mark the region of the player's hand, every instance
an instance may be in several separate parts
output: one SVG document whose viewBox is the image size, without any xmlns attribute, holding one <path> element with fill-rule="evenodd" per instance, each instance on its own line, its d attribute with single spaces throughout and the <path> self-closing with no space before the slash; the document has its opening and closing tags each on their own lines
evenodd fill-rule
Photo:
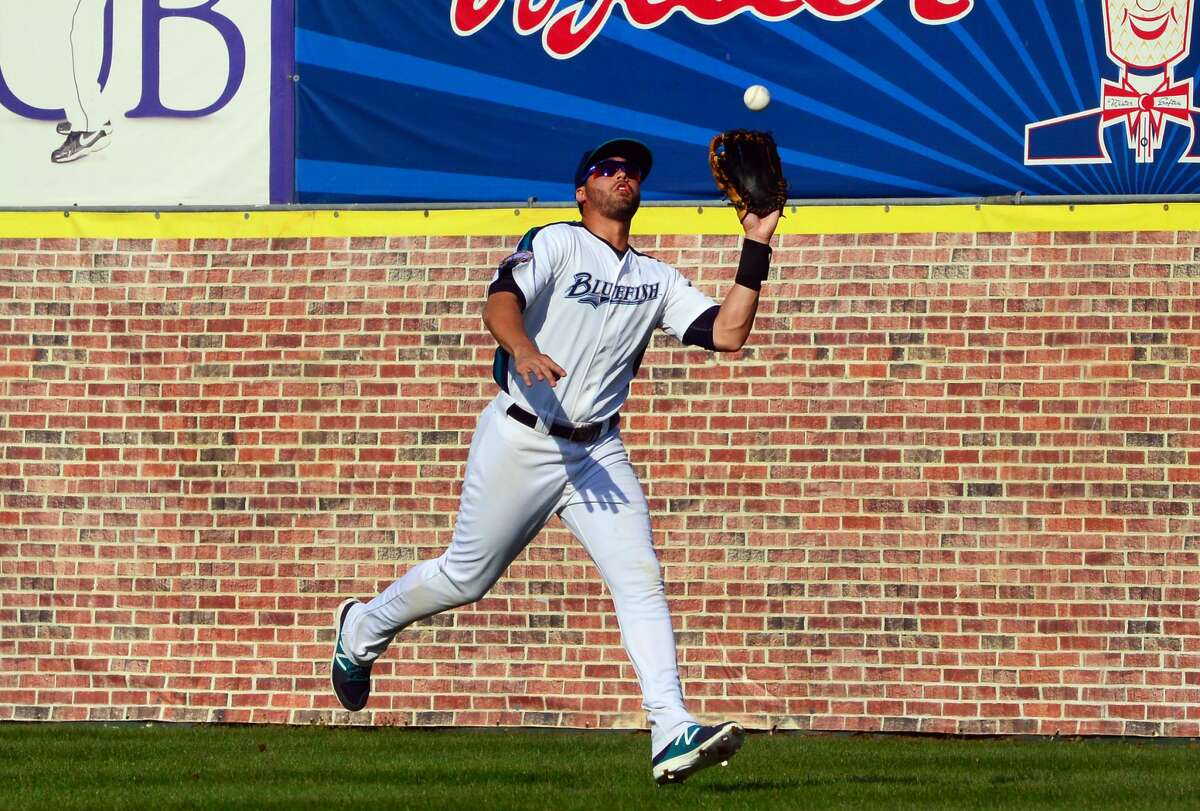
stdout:
<svg viewBox="0 0 1200 811">
<path fill-rule="evenodd" d="M 552 359 L 548 356 L 535 350 L 530 350 L 514 358 L 516 372 L 524 381 L 527 387 L 532 387 L 534 376 L 539 380 L 548 381 L 551 387 L 555 387 L 558 380 L 568 373 Z"/>
<path fill-rule="evenodd" d="M 746 211 L 742 221 L 742 225 L 748 238 L 768 245 L 778 225 L 782 213 L 781 209 L 762 217 Z"/>
</svg>

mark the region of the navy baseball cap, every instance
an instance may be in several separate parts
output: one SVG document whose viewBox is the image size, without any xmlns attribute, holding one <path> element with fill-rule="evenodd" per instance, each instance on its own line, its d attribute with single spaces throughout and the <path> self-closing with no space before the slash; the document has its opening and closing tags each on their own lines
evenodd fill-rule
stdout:
<svg viewBox="0 0 1200 811">
<path fill-rule="evenodd" d="M 594 148 L 584 152 L 576 170 L 574 178 L 576 189 L 586 183 L 589 168 L 599 161 L 609 157 L 619 156 L 639 165 L 643 170 L 642 174 L 643 180 L 649 174 L 653 161 L 651 153 L 648 147 L 640 141 L 624 138 L 607 141 Z"/>
</svg>

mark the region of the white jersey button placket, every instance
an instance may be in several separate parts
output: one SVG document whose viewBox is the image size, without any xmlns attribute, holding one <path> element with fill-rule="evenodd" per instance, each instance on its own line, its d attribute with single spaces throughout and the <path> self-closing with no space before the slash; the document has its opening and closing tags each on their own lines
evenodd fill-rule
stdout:
<svg viewBox="0 0 1200 811">
<path fill-rule="evenodd" d="M 591 421 L 596 416 L 593 412 L 604 380 L 593 374 L 596 358 L 602 354 L 606 357 L 611 357 L 611 349 L 605 346 L 609 318 L 614 308 L 611 301 L 601 303 L 602 315 L 599 329 L 595 337 L 593 349 L 585 374 L 586 384 L 581 388 L 575 413 L 578 417 L 577 421 L 584 422 Z M 632 248 L 627 248 L 625 256 L 618 259 L 611 285 L 614 291 L 621 279 L 623 271 L 633 254 Z M 608 370 L 604 370 L 606 375 Z"/>
</svg>

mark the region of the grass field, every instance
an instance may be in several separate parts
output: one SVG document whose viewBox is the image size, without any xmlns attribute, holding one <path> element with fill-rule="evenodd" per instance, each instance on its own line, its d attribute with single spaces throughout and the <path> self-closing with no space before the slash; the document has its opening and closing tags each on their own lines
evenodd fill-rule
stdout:
<svg viewBox="0 0 1200 811">
<path fill-rule="evenodd" d="M 508 808 L 559 809 L 660 808 L 664 809 L 945 808 L 1200 808 L 1200 746 L 1184 742 L 964 740 L 880 736 L 752 735 L 728 768 L 714 767 L 680 786 L 656 787 L 650 777 L 648 735 L 610 732 L 432 731 L 391 728 L 260 727 L 26 724 L 0 724 L 0 807 L 17 809 L 194 808 L 317 808 L 341 811 L 389 808 L 500 809 Z"/>
</svg>

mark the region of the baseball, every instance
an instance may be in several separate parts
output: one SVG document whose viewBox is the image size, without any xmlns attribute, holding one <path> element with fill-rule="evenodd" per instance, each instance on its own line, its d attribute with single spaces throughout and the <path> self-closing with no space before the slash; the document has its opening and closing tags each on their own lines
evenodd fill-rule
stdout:
<svg viewBox="0 0 1200 811">
<path fill-rule="evenodd" d="M 766 87 L 760 84 L 755 84 L 746 89 L 743 99 L 746 107 L 753 111 L 759 111 L 767 107 L 771 99 L 770 94 Z"/>
</svg>

